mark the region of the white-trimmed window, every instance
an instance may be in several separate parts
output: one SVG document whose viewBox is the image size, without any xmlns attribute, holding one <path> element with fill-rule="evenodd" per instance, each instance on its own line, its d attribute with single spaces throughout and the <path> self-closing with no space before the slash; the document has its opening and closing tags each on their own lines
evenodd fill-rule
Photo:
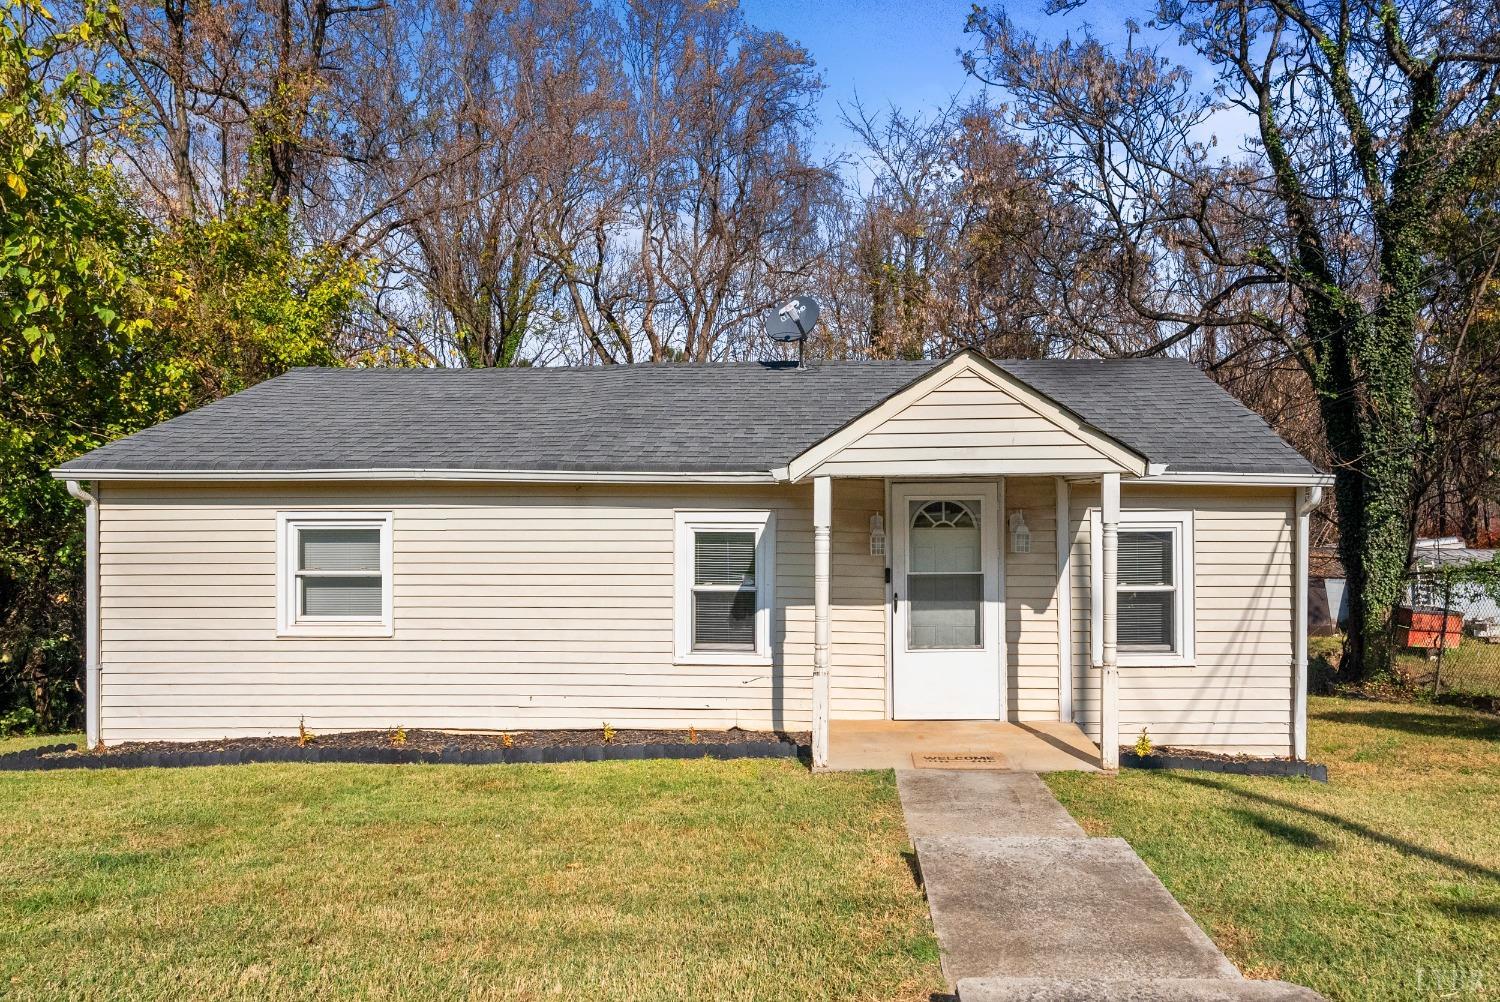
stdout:
<svg viewBox="0 0 1500 1002">
<path fill-rule="evenodd" d="M 279 513 L 278 518 L 278 584 L 279 634 L 286 636 L 391 636 L 392 630 L 391 514 L 387 513 L 350 512 Z"/>
<path fill-rule="evenodd" d="M 678 512 L 676 517 L 675 626 L 675 650 L 678 663 L 770 663 L 770 625 L 774 575 L 774 513 L 761 511 L 737 512 Z"/>
<path fill-rule="evenodd" d="M 1118 531 L 1116 629 L 1119 665 L 1165 666 L 1190 665 L 1194 663 L 1194 595 L 1193 514 L 1189 512 L 1121 511 Z M 1097 510 L 1092 516 L 1091 595 L 1102 596 L 1102 520 Z M 1092 616 L 1094 664 L 1102 660 L 1102 624 L 1099 616 Z"/>
</svg>

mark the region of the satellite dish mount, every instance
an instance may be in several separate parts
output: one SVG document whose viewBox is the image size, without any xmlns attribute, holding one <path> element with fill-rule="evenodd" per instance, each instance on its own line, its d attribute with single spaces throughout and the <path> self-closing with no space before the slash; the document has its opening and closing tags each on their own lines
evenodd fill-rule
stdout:
<svg viewBox="0 0 1500 1002">
<path fill-rule="evenodd" d="M 766 312 L 764 319 L 766 334 L 771 340 L 783 343 L 795 342 L 797 346 L 797 366 L 802 367 L 804 344 L 815 326 L 819 317 L 819 305 L 811 296 L 796 297 Z"/>
</svg>

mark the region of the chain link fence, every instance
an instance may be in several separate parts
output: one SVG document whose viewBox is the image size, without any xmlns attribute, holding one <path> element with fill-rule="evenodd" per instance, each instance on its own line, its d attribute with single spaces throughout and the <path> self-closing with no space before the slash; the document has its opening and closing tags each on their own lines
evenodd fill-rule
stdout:
<svg viewBox="0 0 1500 1002">
<path fill-rule="evenodd" d="M 1392 619 L 1393 639 L 1397 650 L 1396 669 L 1409 685 L 1438 694 L 1458 694 L 1491 698 L 1500 697 L 1500 590 L 1489 584 L 1454 581 L 1454 575 L 1443 571 L 1480 552 L 1488 559 L 1488 551 L 1465 551 L 1459 548 L 1418 560 L 1418 565 L 1409 577 L 1404 601 Z"/>
</svg>

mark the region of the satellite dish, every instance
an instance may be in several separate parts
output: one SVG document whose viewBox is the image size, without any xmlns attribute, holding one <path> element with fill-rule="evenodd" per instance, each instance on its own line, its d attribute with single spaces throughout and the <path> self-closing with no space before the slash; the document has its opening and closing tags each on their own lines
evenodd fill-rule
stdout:
<svg viewBox="0 0 1500 1002">
<path fill-rule="evenodd" d="M 811 296 L 797 296 L 765 314 L 765 327 L 767 336 L 773 340 L 785 343 L 805 341 L 813 329 L 819 317 L 819 305 Z"/>
</svg>

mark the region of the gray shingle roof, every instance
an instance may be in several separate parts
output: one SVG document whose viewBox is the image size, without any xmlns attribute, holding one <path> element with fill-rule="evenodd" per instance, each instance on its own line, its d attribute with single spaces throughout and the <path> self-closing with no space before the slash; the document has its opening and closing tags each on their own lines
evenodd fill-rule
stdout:
<svg viewBox="0 0 1500 1002">
<path fill-rule="evenodd" d="M 778 468 L 939 364 L 937 362 L 825 362 L 799 370 L 759 363 L 527 369 L 299 369 L 89 453 L 61 466 L 59 473 L 81 477 L 104 472 L 181 473 L 393 470 L 699 473 L 761 473 Z M 1068 361 L 1000 362 L 1005 369 L 1152 461 L 1195 472 L 1314 473 L 1314 469 L 1260 420 L 1189 364 L 1166 360 Z"/>
</svg>

